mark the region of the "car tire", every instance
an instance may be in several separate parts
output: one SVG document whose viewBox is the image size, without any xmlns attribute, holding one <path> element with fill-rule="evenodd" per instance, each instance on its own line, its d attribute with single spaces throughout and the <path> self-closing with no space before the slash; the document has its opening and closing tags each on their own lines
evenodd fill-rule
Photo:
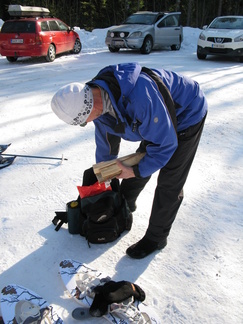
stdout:
<svg viewBox="0 0 243 324">
<path fill-rule="evenodd" d="M 54 45 L 52 44 L 51 43 L 48 49 L 47 56 L 45 58 L 47 62 L 53 62 L 55 60 L 56 56 L 56 50 Z"/>
<path fill-rule="evenodd" d="M 12 57 L 8 56 L 6 57 L 8 61 L 12 63 L 17 61 L 17 57 Z"/>
<path fill-rule="evenodd" d="M 171 47 L 172 52 L 173 51 L 180 50 L 181 46 L 181 41 L 179 44 L 173 45 Z"/>
<path fill-rule="evenodd" d="M 79 39 L 76 39 L 73 49 L 71 52 L 74 54 L 79 54 L 81 52 L 82 46 L 82 45 Z"/>
<path fill-rule="evenodd" d="M 240 63 L 243 63 L 243 57 L 242 56 L 240 57 L 239 58 Z"/>
<path fill-rule="evenodd" d="M 153 44 L 153 40 L 151 36 L 146 36 L 146 38 L 145 38 L 142 46 L 140 50 L 141 54 L 150 54 L 151 50 L 152 52 Z"/>
<path fill-rule="evenodd" d="M 198 52 L 197 53 L 197 58 L 200 60 L 205 60 L 207 56 L 206 54 L 202 54 Z"/>
<path fill-rule="evenodd" d="M 109 46 L 108 48 L 111 53 L 114 53 L 119 51 L 121 49 L 117 47 L 113 47 Z"/>
</svg>

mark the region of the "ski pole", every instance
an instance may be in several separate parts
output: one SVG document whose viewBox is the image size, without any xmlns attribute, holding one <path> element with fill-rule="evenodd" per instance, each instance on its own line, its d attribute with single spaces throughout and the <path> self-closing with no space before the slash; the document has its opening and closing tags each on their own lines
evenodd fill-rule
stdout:
<svg viewBox="0 0 243 324">
<path fill-rule="evenodd" d="M 67 158 L 63 158 L 63 155 L 62 158 L 51 157 L 39 156 L 26 155 L 14 154 L 0 154 L 3 156 L 10 156 L 21 157 L 32 158 L 47 159 L 60 160 L 64 161 L 62 160 L 68 160 Z"/>
</svg>

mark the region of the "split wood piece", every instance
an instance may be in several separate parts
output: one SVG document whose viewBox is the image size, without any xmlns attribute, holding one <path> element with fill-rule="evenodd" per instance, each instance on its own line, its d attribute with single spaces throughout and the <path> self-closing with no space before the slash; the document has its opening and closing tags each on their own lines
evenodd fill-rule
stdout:
<svg viewBox="0 0 243 324">
<path fill-rule="evenodd" d="M 93 165 L 93 169 L 99 182 L 101 183 L 111 179 L 114 178 L 121 173 L 121 169 L 119 167 L 116 162 L 118 160 L 124 164 L 126 166 L 132 166 L 137 165 L 142 158 L 143 158 L 146 153 L 141 153 L 137 152 L 139 153 L 133 153 L 129 155 L 116 159 L 109 161 L 97 163 L 98 164 Z"/>
</svg>

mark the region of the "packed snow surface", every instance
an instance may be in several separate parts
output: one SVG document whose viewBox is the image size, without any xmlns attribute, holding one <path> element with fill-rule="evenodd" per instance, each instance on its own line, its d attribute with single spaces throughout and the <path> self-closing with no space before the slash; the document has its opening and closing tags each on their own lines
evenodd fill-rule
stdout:
<svg viewBox="0 0 243 324">
<path fill-rule="evenodd" d="M 238 60 L 215 57 L 209 57 L 202 62 L 196 58 L 196 48 L 200 29 L 184 28 L 184 40 L 180 51 L 165 49 L 142 55 L 138 52 L 123 50 L 117 53 L 110 53 L 104 43 L 106 28 L 89 32 L 76 28 L 81 38 L 83 49 L 79 55 L 60 54 L 53 63 L 46 63 L 43 58 L 23 58 L 12 64 L 0 55 L 0 144 L 11 144 L 6 153 L 68 158 L 61 165 L 60 161 L 17 157 L 12 165 L 0 171 L 0 235 L 1 239 L 0 288 L 13 282 L 30 288 L 56 306 L 58 313 L 67 324 L 77 323 L 71 316 L 71 311 L 79 305 L 67 295 L 59 274 L 59 262 L 65 258 L 70 258 L 87 263 L 117 279 L 135 282 L 145 290 L 147 304 L 153 307 L 160 317 L 163 324 L 191 323 L 236 324 L 243 323 L 243 220 L 242 216 L 243 202 L 243 66 Z M 69 234 L 66 224 L 56 233 L 52 220 L 56 211 L 65 210 L 65 203 L 78 197 L 77 186 L 82 184 L 83 171 L 95 163 L 94 124 L 89 124 L 84 128 L 70 126 L 60 121 L 51 111 L 50 102 L 53 95 L 61 86 L 71 82 L 86 82 L 96 75 L 100 69 L 107 65 L 135 61 L 146 67 L 169 69 L 191 77 L 200 84 L 207 97 L 209 109 L 204 131 L 198 151 L 185 187 L 185 197 L 174 224 L 165 249 L 140 260 L 133 260 L 124 254 L 128 247 L 142 238 L 147 228 L 156 181 L 155 173 L 139 197 L 131 232 L 124 232 L 118 240 L 113 243 L 89 246 L 84 237 Z M 122 141 L 120 156 L 133 153 L 139 145 Z M 103 319 L 94 318 L 86 323 L 104 323 Z"/>
</svg>

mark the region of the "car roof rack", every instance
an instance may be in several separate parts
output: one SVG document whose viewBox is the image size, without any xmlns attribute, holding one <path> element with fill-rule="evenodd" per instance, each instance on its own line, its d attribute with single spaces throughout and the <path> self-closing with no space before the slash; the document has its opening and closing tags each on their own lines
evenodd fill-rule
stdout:
<svg viewBox="0 0 243 324">
<path fill-rule="evenodd" d="M 41 7 L 24 6 L 18 5 L 9 5 L 8 10 L 9 15 L 12 17 L 41 17 L 39 16 L 45 17 L 50 15 L 50 13 L 49 9 Z"/>
</svg>

